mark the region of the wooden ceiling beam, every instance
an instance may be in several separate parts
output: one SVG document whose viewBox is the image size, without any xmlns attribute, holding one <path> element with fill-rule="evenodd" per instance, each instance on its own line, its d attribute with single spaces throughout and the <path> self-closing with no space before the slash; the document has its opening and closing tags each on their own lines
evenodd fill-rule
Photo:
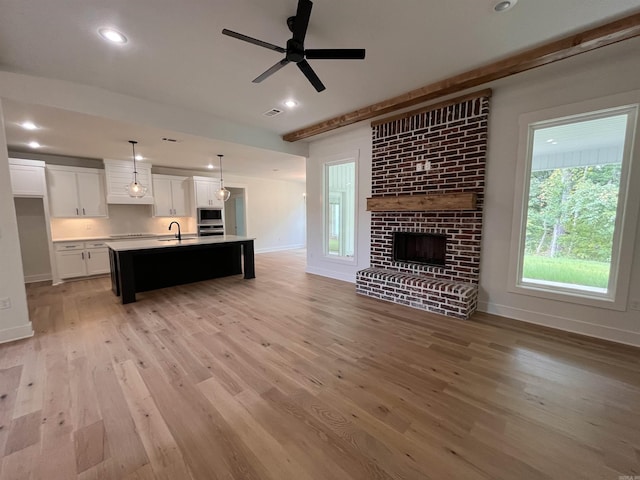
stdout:
<svg viewBox="0 0 640 480">
<path fill-rule="evenodd" d="M 522 72 L 632 38 L 640 36 L 640 12 L 617 20 L 559 39 L 492 63 L 445 79 L 397 96 L 283 135 L 285 141 L 294 142 L 365 120 L 373 118 L 444 96 L 456 93 Z"/>
</svg>

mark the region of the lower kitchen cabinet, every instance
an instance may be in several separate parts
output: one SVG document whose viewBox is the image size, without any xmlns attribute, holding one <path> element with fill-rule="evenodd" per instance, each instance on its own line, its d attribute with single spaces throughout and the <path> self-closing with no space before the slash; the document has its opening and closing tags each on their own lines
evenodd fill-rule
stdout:
<svg viewBox="0 0 640 480">
<path fill-rule="evenodd" d="M 103 242 L 59 242 L 55 244 L 56 258 L 56 262 L 59 278 L 64 279 L 94 275 L 109 273 L 110 267 L 108 253 L 108 249 Z"/>
</svg>

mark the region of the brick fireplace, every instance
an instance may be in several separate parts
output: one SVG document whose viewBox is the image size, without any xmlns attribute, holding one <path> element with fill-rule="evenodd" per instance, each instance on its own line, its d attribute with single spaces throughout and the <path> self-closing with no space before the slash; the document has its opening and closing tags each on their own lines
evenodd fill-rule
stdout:
<svg viewBox="0 0 640 480">
<path fill-rule="evenodd" d="M 474 96 L 470 96 L 372 124 L 373 147 L 372 154 L 372 199 L 401 196 L 434 196 L 445 194 L 473 193 L 476 201 L 474 207 L 412 210 L 406 211 L 371 211 L 371 267 L 357 273 L 356 288 L 358 293 L 458 318 L 467 318 L 476 310 L 482 226 L 490 91 L 484 91 Z M 445 266 L 394 261 L 392 244 L 393 232 L 410 232 L 446 235 Z M 430 169 L 422 169 L 426 162 L 430 162 Z"/>
</svg>

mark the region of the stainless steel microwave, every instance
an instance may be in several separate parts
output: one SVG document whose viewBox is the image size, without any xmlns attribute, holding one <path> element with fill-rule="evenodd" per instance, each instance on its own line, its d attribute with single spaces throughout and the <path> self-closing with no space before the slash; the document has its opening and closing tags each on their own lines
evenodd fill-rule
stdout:
<svg viewBox="0 0 640 480">
<path fill-rule="evenodd" d="M 223 224 L 223 213 L 222 209 L 212 208 L 197 208 L 197 221 L 198 225 L 215 224 Z"/>
</svg>

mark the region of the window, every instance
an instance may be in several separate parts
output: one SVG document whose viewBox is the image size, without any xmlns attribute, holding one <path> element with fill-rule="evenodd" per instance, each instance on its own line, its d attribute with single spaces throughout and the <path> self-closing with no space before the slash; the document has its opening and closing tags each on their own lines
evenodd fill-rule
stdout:
<svg viewBox="0 0 640 480">
<path fill-rule="evenodd" d="M 356 164 L 354 159 L 345 159 L 340 161 L 325 164 L 325 237 L 324 241 L 325 247 L 325 255 L 331 258 L 353 260 L 355 253 L 355 233 L 356 221 L 355 217 L 356 199 Z"/>
<path fill-rule="evenodd" d="M 521 191 L 523 211 L 514 213 L 514 230 L 517 241 L 517 254 L 511 275 L 515 291 L 551 298 L 604 306 L 621 309 L 622 296 L 625 304 L 629 270 L 623 263 L 630 262 L 635 230 L 635 220 L 627 213 L 629 176 L 636 121 L 637 106 L 624 106 L 557 118 L 529 121 L 524 125 L 526 138 L 525 165 Z"/>
</svg>

